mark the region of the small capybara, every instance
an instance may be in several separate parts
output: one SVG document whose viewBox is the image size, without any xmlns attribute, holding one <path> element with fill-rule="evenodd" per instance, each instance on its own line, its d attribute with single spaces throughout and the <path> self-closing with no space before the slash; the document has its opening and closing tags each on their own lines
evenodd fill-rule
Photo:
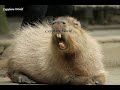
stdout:
<svg viewBox="0 0 120 90">
<path fill-rule="evenodd" d="M 59 17 L 55 19 L 52 23 L 52 24 L 45 23 L 41 24 L 36 24 L 37 27 L 33 27 L 29 26 L 26 27 L 20 32 L 16 35 L 14 43 L 12 46 L 14 47 L 11 57 L 8 63 L 8 75 L 12 82 L 19 83 L 23 83 L 32 84 L 30 83 L 47 84 L 52 85 L 57 84 L 78 85 L 105 85 L 106 83 L 106 72 L 104 68 L 104 66 L 102 62 L 102 57 L 103 57 L 100 45 L 97 42 L 94 38 L 92 38 L 81 26 L 77 19 L 67 16 L 65 17 Z"/>
</svg>

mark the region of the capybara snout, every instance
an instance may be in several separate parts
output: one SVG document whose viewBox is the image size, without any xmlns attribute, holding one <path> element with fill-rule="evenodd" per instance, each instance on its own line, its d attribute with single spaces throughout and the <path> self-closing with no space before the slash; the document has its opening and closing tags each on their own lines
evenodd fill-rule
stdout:
<svg viewBox="0 0 120 90">
<path fill-rule="evenodd" d="M 77 45 L 75 44 L 79 43 L 78 38 L 81 34 L 80 30 L 81 30 L 80 24 L 79 21 L 76 20 L 76 19 L 69 17 L 60 17 L 58 18 L 54 21 L 53 22 L 52 27 L 53 31 L 52 36 L 53 34 L 53 41 L 57 47 L 61 50 L 64 50 L 70 53 L 72 50 L 72 53 L 74 49 L 78 47 L 76 47 Z"/>
</svg>

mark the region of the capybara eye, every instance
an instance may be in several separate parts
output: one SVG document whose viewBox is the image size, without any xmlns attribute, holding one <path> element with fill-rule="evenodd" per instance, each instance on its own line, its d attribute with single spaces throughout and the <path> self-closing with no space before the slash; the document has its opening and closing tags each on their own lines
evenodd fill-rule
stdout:
<svg viewBox="0 0 120 90">
<path fill-rule="evenodd" d="M 64 21 L 63 24 L 66 24 Z"/>
</svg>

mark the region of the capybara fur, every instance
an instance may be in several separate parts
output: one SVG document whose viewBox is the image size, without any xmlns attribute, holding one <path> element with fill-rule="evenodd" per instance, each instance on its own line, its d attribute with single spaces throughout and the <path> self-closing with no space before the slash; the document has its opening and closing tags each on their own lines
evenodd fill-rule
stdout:
<svg viewBox="0 0 120 90">
<path fill-rule="evenodd" d="M 102 62 L 103 55 L 102 54 L 101 48 L 100 46 L 95 39 L 88 34 L 80 25 L 80 24 L 76 19 L 72 17 L 67 16 L 65 17 L 59 17 L 54 20 L 52 24 L 42 23 L 44 24 L 36 24 L 36 27 L 27 26 L 22 29 L 24 30 L 21 31 L 16 35 L 15 40 L 13 46 L 14 48 L 10 59 L 8 63 L 8 75 L 13 82 L 20 83 L 31 83 L 52 84 L 60 84 L 81 85 L 104 85 L 106 82 L 106 74 L 105 76 L 106 71 L 104 70 L 104 66 Z"/>
</svg>

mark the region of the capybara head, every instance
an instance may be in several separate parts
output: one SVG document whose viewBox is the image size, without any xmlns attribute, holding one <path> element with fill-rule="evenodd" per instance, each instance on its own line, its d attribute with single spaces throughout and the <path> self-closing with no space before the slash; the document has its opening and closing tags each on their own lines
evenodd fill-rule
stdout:
<svg viewBox="0 0 120 90">
<path fill-rule="evenodd" d="M 56 48 L 57 49 L 61 52 L 74 53 L 78 49 L 80 41 L 79 40 L 81 35 L 82 35 L 80 22 L 75 19 L 76 18 L 70 17 L 58 17 L 57 19 L 53 21 L 52 26 L 53 34 L 52 32 L 53 39 L 52 37 L 53 41 L 53 42 Z"/>
</svg>

